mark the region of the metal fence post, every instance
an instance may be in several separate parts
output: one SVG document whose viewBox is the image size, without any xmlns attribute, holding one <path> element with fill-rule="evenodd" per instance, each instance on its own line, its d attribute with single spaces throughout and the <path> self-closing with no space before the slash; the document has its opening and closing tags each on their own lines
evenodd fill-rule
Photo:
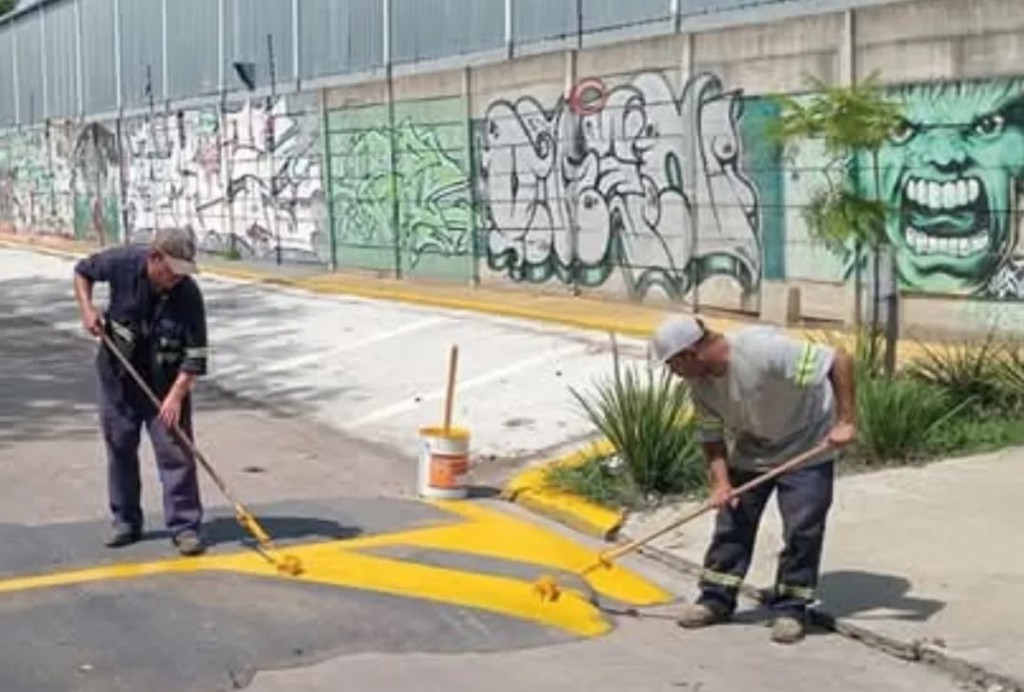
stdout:
<svg viewBox="0 0 1024 692">
<path fill-rule="evenodd" d="M 83 71 L 83 37 L 81 4 L 83 0 L 74 0 L 75 44 L 75 73 L 77 96 L 77 108 L 78 116 L 84 120 L 85 113 L 84 96 Z"/>
<path fill-rule="evenodd" d="M 16 23 L 11 23 L 11 37 L 12 67 L 14 92 L 15 122 L 17 126 L 22 125 L 20 95 L 20 79 L 18 67 L 18 60 L 17 41 L 18 35 L 15 29 Z"/>
<path fill-rule="evenodd" d="M 469 231 L 472 267 L 471 274 L 471 281 L 473 286 L 480 286 L 480 263 L 478 229 L 477 223 L 479 203 L 476 186 L 476 158 L 474 130 L 472 112 L 471 68 L 467 65 L 463 70 L 462 88 L 464 103 L 464 112 L 466 132 L 466 153 L 467 161 L 466 172 L 469 189 L 470 205 Z"/>
<path fill-rule="evenodd" d="M 49 107 L 49 84 L 48 65 L 46 43 L 46 29 L 45 22 L 46 4 L 39 4 L 39 11 L 40 58 L 42 81 L 42 95 L 43 107 L 42 116 L 45 121 L 50 115 Z"/>
<path fill-rule="evenodd" d="M 165 102 L 169 99 L 169 67 L 168 44 L 168 0 L 162 0 L 161 5 L 161 68 L 162 90 L 162 97 Z M 221 59 L 221 71 L 223 71 L 223 59 Z M 223 79 L 221 72 L 221 84 Z"/>
<path fill-rule="evenodd" d="M 292 49 L 293 75 L 296 92 L 301 89 L 301 67 L 300 63 L 301 59 L 300 44 L 300 4 L 299 0 L 292 0 L 291 10 L 292 12 Z"/>
<path fill-rule="evenodd" d="M 395 279 L 402 279 L 402 237 L 400 225 L 400 212 L 397 179 L 396 122 L 391 35 L 392 9 L 391 0 L 383 0 L 384 22 L 384 56 L 386 69 L 388 112 L 390 171 L 390 188 L 393 236 L 394 242 Z"/>
<path fill-rule="evenodd" d="M 116 107 L 120 118 L 122 113 L 123 105 L 122 40 L 121 0 L 114 0 L 114 36 L 115 66 L 116 92 Z"/>
<path fill-rule="evenodd" d="M 329 112 L 327 108 L 327 90 L 323 89 L 318 92 L 321 119 L 322 159 L 322 186 L 326 206 L 328 227 L 328 236 L 330 252 L 329 263 L 329 270 L 333 272 L 337 271 L 337 240 L 335 234 L 335 221 L 332 191 L 331 193 L 332 172 Z"/>
<path fill-rule="evenodd" d="M 504 6 L 505 36 L 506 51 L 507 57 L 510 60 L 514 58 L 514 0 L 505 0 Z"/>
</svg>

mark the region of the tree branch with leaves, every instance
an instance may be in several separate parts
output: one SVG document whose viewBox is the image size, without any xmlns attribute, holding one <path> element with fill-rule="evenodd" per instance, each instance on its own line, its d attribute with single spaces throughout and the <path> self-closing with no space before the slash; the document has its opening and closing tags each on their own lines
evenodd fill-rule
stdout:
<svg viewBox="0 0 1024 692">
<path fill-rule="evenodd" d="M 878 85 L 878 74 L 874 74 L 853 86 L 834 86 L 815 78 L 808 80 L 813 94 L 805 97 L 779 96 L 780 116 L 769 128 L 769 138 L 790 148 L 808 140 L 822 141 L 827 157 L 841 165 L 845 174 L 838 183 L 827 177 L 827 184 L 813 192 L 802 214 L 810 236 L 833 251 L 852 252 L 854 258 L 855 296 L 855 323 L 859 336 L 862 322 L 862 291 L 861 268 L 863 249 L 869 249 L 877 260 L 880 250 L 889 243 L 885 222 L 892 210 L 882 196 L 879 181 L 878 154 L 902 119 L 899 107 L 885 98 Z M 870 157 L 875 189 L 863 195 L 852 172 L 864 154 Z M 891 315 L 886 342 L 886 361 L 890 373 L 895 363 L 896 322 Z M 878 332 L 877 309 L 872 320 L 872 331 Z M 875 271 L 875 288 L 877 293 L 879 274 Z"/>
</svg>

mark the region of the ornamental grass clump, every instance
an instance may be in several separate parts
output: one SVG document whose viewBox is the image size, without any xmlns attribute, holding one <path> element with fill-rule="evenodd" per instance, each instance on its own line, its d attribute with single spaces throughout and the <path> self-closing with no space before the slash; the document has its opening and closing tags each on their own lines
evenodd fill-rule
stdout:
<svg viewBox="0 0 1024 692">
<path fill-rule="evenodd" d="M 633 486 L 643 497 L 687 494 L 700 490 L 706 485 L 706 468 L 701 447 L 696 438 L 696 423 L 690 412 L 689 390 L 684 381 L 678 379 L 665 369 L 656 374 L 650 367 L 636 366 L 619 368 L 618 362 L 612 376 L 597 383 L 593 392 L 587 395 L 571 390 L 585 414 L 597 429 L 613 446 L 619 461 L 624 467 Z"/>
</svg>

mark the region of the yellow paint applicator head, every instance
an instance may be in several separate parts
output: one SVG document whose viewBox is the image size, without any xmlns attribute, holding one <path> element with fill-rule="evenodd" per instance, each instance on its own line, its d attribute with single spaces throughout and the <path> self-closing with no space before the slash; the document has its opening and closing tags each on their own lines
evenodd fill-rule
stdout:
<svg viewBox="0 0 1024 692">
<path fill-rule="evenodd" d="M 543 576 L 534 583 L 534 590 L 544 602 L 556 602 L 561 595 L 561 589 L 555 579 L 549 575 Z"/>
<path fill-rule="evenodd" d="M 302 574 L 304 570 L 301 560 L 297 557 L 293 555 L 284 555 L 281 560 L 276 562 L 277 569 L 281 573 L 290 576 L 298 576 Z"/>
</svg>

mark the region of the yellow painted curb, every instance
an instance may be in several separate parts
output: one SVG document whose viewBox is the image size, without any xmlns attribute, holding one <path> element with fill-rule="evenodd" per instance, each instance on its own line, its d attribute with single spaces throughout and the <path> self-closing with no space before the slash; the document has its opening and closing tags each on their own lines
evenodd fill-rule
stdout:
<svg viewBox="0 0 1024 692">
<path fill-rule="evenodd" d="M 625 511 L 612 510 L 592 502 L 580 496 L 551 487 L 547 480 L 548 475 L 554 467 L 576 467 L 613 452 L 615 448 L 606 440 L 600 440 L 594 444 L 557 458 L 540 463 L 519 473 L 506 484 L 501 494 L 503 498 L 588 535 L 611 541 L 625 520 Z"/>
<path fill-rule="evenodd" d="M 323 274 L 302 278 L 281 277 L 262 271 L 233 267 L 219 261 L 204 262 L 202 274 L 306 291 L 324 295 L 344 295 L 446 309 L 451 309 L 552 324 L 581 330 L 608 332 L 646 340 L 663 318 L 678 311 L 637 304 L 606 301 L 591 298 L 546 296 L 527 292 L 501 292 L 491 289 L 467 289 L 461 286 L 443 287 L 424 287 L 387 279 L 362 279 L 336 274 Z M 0 246 L 66 257 L 79 257 L 85 254 L 78 243 L 64 242 L 70 249 L 55 247 L 60 242 L 34 238 L 22 238 L 0 233 Z M 840 329 L 781 328 L 785 332 L 796 338 L 841 345 L 849 351 L 855 342 L 855 335 Z M 897 343 L 897 361 L 902 364 L 919 357 L 929 349 L 942 349 L 942 344 L 901 340 Z M 701 315 L 706 324 L 717 331 L 728 331 L 759 320 L 731 319 Z M 478 297 L 467 294 L 474 290 Z"/>
</svg>

